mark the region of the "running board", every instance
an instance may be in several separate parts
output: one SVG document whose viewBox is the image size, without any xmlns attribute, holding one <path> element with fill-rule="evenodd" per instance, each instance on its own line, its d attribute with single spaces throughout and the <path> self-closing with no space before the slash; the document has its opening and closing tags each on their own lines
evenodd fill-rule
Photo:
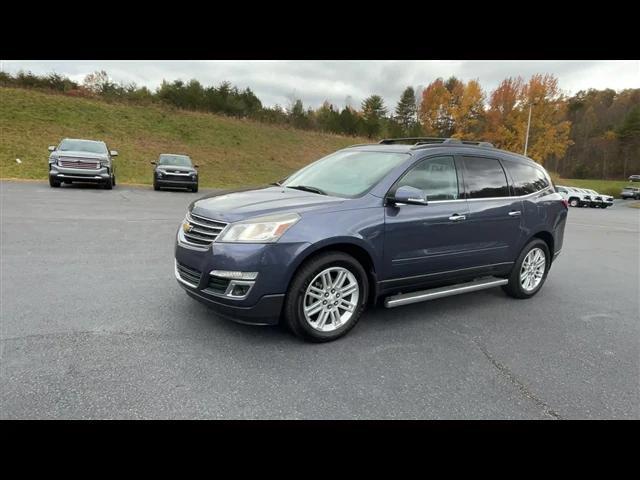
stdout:
<svg viewBox="0 0 640 480">
<path fill-rule="evenodd" d="M 385 308 L 391 308 L 404 305 L 446 297 L 495 287 L 508 284 L 508 280 L 494 277 L 486 277 L 469 282 L 426 290 L 390 296 L 385 299 L 384 304 Z"/>
</svg>

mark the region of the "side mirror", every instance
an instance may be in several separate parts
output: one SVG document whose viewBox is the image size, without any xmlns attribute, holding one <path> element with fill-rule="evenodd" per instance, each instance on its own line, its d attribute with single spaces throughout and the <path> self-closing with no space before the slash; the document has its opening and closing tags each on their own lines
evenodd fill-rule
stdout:
<svg viewBox="0 0 640 480">
<path fill-rule="evenodd" d="M 118 156 L 118 152 L 114 150 L 112 150 L 111 149 L 110 154 L 112 157 Z"/>
<path fill-rule="evenodd" d="M 52 152 L 56 150 L 56 146 L 52 146 L 54 145 L 50 146 L 49 145 L 48 149 L 51 153 Z"/>
<path fill-rule="evenodd" d="M 150 161 L 150 164 L 153 165 L 157 165 L 157 162 L 155 161 Z"/>
<path fill-rule="evenodd" d="M 427 197 L 423 190 L 418 189 L 414 187 L 408 186 L 402 186 L 396 190 L 395 194 L 392 200 L 396 204 L 400 203 L 404 204 L 427 205 Z"/>
</svg>

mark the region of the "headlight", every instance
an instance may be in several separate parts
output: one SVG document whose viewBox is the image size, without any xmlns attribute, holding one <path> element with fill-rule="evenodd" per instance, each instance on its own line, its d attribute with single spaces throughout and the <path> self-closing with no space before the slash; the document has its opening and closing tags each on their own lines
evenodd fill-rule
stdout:
<svg viewBox="0 0 640 480">
<path fill-rule="evenodd" d="M 109 165 L 109 161 L 108 159 L 104 159 L 100 161 L 102 167 L 108 167 Z"/>
<path fill-rule="evenodd" d="M 292 226 L 301 218 L 297 213 L 289 213 L 291 214 L 274 215 L 255 218 L 231 224 L 229 228 L 217 242 L 221 242 L 264 243 L 268 243 L 275 242 Z"/>
<path fill-rule="evenodd" d="M 49 157 L 49 164 L 55 164 L 53 165 L 57 164 L 57 157 Z"/>
</svg>

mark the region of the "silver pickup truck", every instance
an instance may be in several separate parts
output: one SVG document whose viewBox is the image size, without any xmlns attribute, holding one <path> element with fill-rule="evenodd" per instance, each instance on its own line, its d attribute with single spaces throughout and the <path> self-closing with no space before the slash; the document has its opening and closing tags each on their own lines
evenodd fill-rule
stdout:
<svg viewBox="0 0 640 480">
<path fill-rule="evenodd" d="M 61 183 L 88 182 L 101 184 L 106 189 L 112 189 L 116 182 L 116 170 L 113 158 L 118 155 L 117 151 L 109 150 L 105 142 L 89 140 L 64 138 L 57 147 L 49 146 L 50 155 L 48 160 L 49 170 L 49 182 L 51 187 L 60 187 Z"/>
</svg>

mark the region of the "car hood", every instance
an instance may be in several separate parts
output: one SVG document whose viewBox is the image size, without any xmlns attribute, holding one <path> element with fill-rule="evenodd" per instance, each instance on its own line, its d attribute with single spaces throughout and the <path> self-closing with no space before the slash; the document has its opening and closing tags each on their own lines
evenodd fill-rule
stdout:
<svg viewBox="0 0 640 480">
<path fill-rule="evenodd" d="M 166 165 L 158 165 L 157 167 L 156 165 L 156 170 L 172 171 L 189 172 L 197 172 L 197 171 L 194 167 L 190 166 L 186 166 Z"/>
<path fill-rule="evenodd" d="M 301 214 L 311 210 L 316 210 L 328 207 L 334 207 L 346 201 L 344 198 L 322 195 L 293 189 L 274 186 L 268 186 L 260 188 L 242 189 L 219 192 L 200 199 L 192 203 L 189 208 L 194 214 L 225 222 L 233 222 L 253 217 L 281 213 L 295 212 Z"/>
<path fill-rule="evenodd" d="M 108 154 L 102 154 L 89 152 L 77 151 L 55 151 L 51 153 L 52 157 L 60 158 L 58 157 L 79 158 L 90 159 L 103 160 L 108 158 Z"/>
</svg>

